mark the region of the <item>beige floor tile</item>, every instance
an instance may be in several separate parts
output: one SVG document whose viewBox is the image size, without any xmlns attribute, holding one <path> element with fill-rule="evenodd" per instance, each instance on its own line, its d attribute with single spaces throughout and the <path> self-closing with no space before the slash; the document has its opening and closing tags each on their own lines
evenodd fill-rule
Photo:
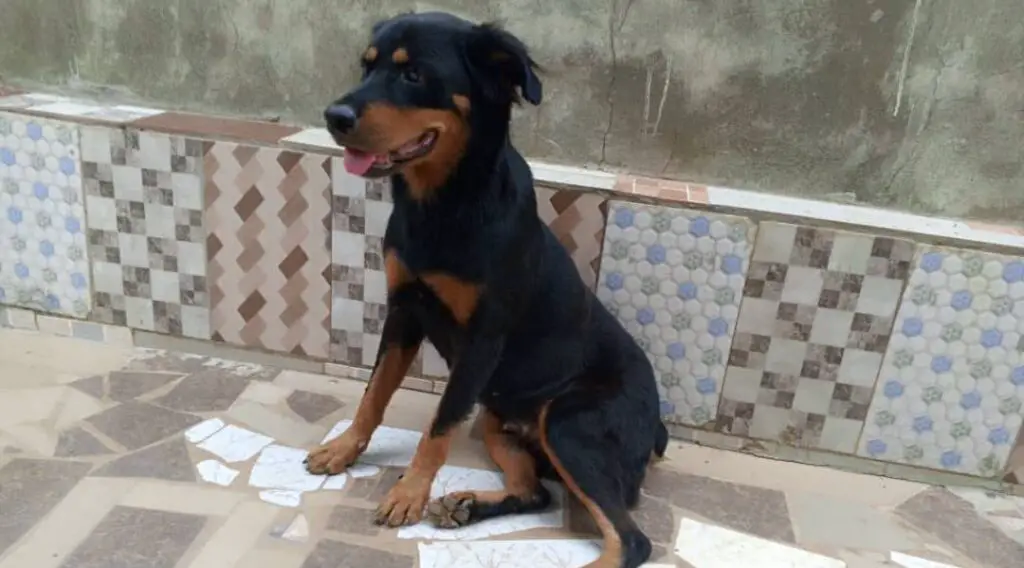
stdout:
<svg viewBox="0 0 1024 568">
<path fill-rule="evenodd" d="M 289 543 L 276 548 L 258 548 L 247 551 L 237 564 L 246 568 L 301 568 L 308 554 L 307 550 L 295 546 Z"/>
<path fill-rule="evenodd" d="M 790 492 L 786 497 L 798 544 L 846 547 L 884 552 L 891 550 L 903 550 L 913 548 L 921 544 L 921 539 L 911 531 L 907 529 L 891 514 L 858 502 L 819 494 Z"/>
<path fill-rule="evenodd" d="M 277 507 L 256 501 L 243 503 L 231 514 L 219 529 L 213 534 L 194 558 L 187 565 L 191 568 L 223 568 L 235 566 L 269 529 L 270 525 L 279 512 Z"/>
<path fill-rule="evenodd" d="M 50 514 L 16 545 L 11 552 L 0 564 L 0 568 L 58 568 L 78 545 L 90 535 L 95 527 L 110 511 L 124 494 L 130 491 L 135 484 L 132 480 L 120 479 L 86 478 L 80 482 Z"/>
<path fill-rule="evenodd" d="M 77 339 L 52 336 L 36 332 L 5 329 L 0 331 L 0 360 L 7 364 L 23 365 L 35 368 L 44 368 L 65 373 L 75 373 L 82 377 L 121 368 L 128 362 L 133 352 L 131 348 Z M 60 357 L 54 357 L 53 353 L 60 353 Z"/>
<path fill-rule="evenodd" d="M 55 416 L 55 426 L 56 430 L 62 430 L 88 417 L 105 410 L 109 406 L 73 388 L 65 388 Z"/>
<path fill-rule="evenodd" d="M 40 424 L 17 424 L 4 429 L 9 438 L 13 441 L 15 446 L 22 450 L 39 456 L 50 457 L 54 455 L 58 439 L 58 435 L 50 428 Z"/>
<path fill-rule="evenodd" d="M 312 425 L 284 415 L 262 404 L 246 400 L 238 400 L 226 413 L 227 417 L 241 423 L 262 434 L 270 436 L 282 444 L 297 447 L 311 447 L 319 443 L 325 433 L 322 427 Z"/>
<path fill-rule="evenodd" d="M 233 490 L 210 486 L 186 484 L 153 480 L 139 480 L 132 490 L 124 495 L 118 504 L 131 507 L 153 509 L 194 515 L 223 516 L 230 514 L 241 503 L 255 498 L 242 490 Z"/>
<path fill-rule="evenodd" d="M 739 453 L 719 450 L 682 442 L 672 441 L 664 463 L 671 468 L 688 473 L 738 483 L 763 487 L 787 492 L 794 491 L 814 493 L 848 499 L 854 498 L 860 502 L 872 506 L 895 507 L 927 488 L 924 484 L 795 463 L 766 459 Z"/>
<path fill-rule="evenodd" d="M 19 389 L 4 392 L 0 399 L 0 427 L 10 426 L 18 424 L 43 421 L 52 416 L 65 393 L 65 389 L 61 387 L 46 387 L 30 389 Z"/>
</svg>

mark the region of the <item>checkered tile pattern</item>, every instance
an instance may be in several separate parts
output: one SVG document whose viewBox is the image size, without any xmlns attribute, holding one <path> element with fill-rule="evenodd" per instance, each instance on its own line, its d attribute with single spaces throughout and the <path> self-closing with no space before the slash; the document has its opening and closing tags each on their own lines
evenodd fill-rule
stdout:
<svg viewBox="0 0 1024 568">
<path fill-rule="evenodd" d="M 335 362 L 372 367 L 375 360 L 386 313 L 386 280 L 383 268 L 383 238 L 393 206 L 389 180 L 366 180 L 346 173 L 340 159 L 332 165 L 332 256 L 331 269 L 332 295 L 330 357 Z M 544 188 L 537 188 L 538 214 L 567 249 L 588 285 L 595 286 L 604 232 L 605 198 L 592 194 Z M 446 377 L 448 372 L 444 361 L 430 344 L 426 343 L 409 371 L 410 375 L 437 379 Z"/>
<path fill-rule="evenodd" d="M 864 423 L 901 294 L 905 286 L 914 250 L 912 241 L 776 223 L 762 223 L 746 282 L 735 336 L 729 359 L 716 428 L 728 433 L 778 441 L 797 446 L 848 452 L 853 452 Z"/>
<path fill-rule="evenodd" d="M 202 142 L 155 133 L 97 127 L 82 129 L 83 179 L 86 196 L 89 250 L 93 265 L 95 294 L 92 318 L 102 322 L 175 335 L 210 339 L 209 308 L 206 274 L 205 234 L 202 210 Z"/>
</svg>

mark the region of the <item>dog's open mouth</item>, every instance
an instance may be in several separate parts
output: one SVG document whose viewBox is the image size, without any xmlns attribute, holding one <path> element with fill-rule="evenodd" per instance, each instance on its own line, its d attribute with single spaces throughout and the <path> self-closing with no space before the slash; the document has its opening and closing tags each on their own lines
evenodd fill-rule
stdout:
<svg viewBox="0 0 1024 568">
<path fill-rule="evenodd" d="M 412 160 L 425 156 L 433 149 L 438 137 L 438 131 L 431 128 L 414 140 L 386 153 L 373 153 L 351 148 L 345 148 L 344 162 L 346 170 L 351 174 L 364 177 L 382 177 L 391 174 L 402 165 Z"/>
</svg>

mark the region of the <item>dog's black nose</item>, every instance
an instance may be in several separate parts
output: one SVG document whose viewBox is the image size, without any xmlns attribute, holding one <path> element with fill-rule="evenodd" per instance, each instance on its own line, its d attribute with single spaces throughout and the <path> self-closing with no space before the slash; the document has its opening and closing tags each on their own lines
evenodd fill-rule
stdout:
<svg viewBox="0 0 1024 568">
<path fill-rule="evenodd" d="M 355 111 L 350 105 L 342 104 L 331 104 L 325 111 L 325 119 L 329 130 L 339 134 L 344 134 L 352 130 L 356 125 L 358 120 Z"/>
</svg>

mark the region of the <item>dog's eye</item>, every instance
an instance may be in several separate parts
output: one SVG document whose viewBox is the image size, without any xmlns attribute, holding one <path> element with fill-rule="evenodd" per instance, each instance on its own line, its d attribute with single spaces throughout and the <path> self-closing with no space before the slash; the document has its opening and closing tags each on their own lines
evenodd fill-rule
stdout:
<svg viewBox="0 0 1024 568">
<path fill-rule="evenodd" d="M 411 66 L 403 68 L 402 75 L 403 79 L 411 83 L 420 83 L 422 79 L 421 75 L 417 69 Z"/>
</svg>

